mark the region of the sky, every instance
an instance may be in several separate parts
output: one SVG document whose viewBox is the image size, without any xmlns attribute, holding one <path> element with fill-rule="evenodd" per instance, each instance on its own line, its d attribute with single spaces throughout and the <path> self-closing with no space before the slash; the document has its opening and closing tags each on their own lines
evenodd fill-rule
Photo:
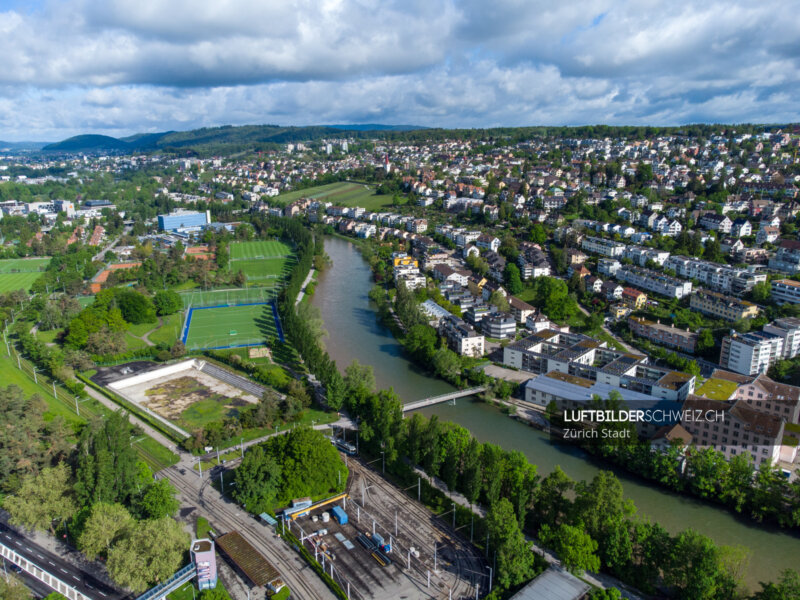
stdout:
<svg viewBox="0 0 800 600">
<path fill-rule="evenodd" d="M 300 125 L 346 123 L 408 124 L 435 127 L 474 127 L 589 124 L 674 125 L 689 123 L 800 122 L 800 0 L 721 1 L 647 0 L 273 0 L 0 0 L 0 141 L 54 141 L 85 132 L 116 136 L 230 124 Z"/>
</svg>

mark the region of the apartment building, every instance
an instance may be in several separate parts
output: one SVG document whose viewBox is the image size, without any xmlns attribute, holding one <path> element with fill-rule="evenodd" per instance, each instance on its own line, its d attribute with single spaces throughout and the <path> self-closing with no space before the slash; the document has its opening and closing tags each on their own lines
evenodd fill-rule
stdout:
<svg viewBox="0 0 800 600">
<path fill-rule="evenodd" d="M 685 256 L 673 255 L 666 260 L 664 267 L 675 272 L 677 276 L 687 279 L 696 279 L 702 284 L 712 290 L 739 296 L 752 290 L 756 283 L 763 282 L 767 279 L 766 273 L 756 271 L 754 267 L 742 269 Z"/>
<path fill-rule="evenodd" d="M 623 243 L 596 237 L 585 237 L 581 244 L 582 249 L 588 252 L 609 257 L 621 257 L 625 251 L 626 245 Z"/>
<path fill-rule="evenodd" d="M 717 231 L 726 234 L 730 233 L 733 223 L 730 218 L 724 215 L 719 215 L 715 213 L 707 213 L 699 219 L 698 224 L 705 229 Z"/>
<path fill-rule="evenodd" d="M 750 454 L 756 468 L 766 461 L 777 462 L 780 456 L 784 427 L 783 420 L 775 416 L 754 410 L 741 401 L 732 404 L 691 396 L 684 402 L 683 413 L 694 417 L 700 414 L 700 418 L 684 419 L 681 424 L 693 437 L 694 445 L 701 448 L 711 447 L 723 453 L 727 460 L 742 454 Z"/>
<path fill-rule="evenodd" d="M 514 296 L 510 296 L 508 299 L 510 312 L 517 322 L 518 323 L 523 324 L 531 314 L 534 314 L 538 312 L 536 308 Z"/>
<path fill-rule="evenodd" d="M 652 270 L 634 266 L 626 265 L 619 269 L 614 277 L 641 289 L 671 298 L 681 298 L 690 294 L 692 290 L 692 282 L 665 275 Z"/>
<path fill-rule="evenodd" d="M 627 287 L 623 289 L 621 297 L 623 304 L 633 310 L 639 310 L 643 309 L 647 301 L 647 295 L 639 290 Z"/>
<path fill-rule="evenodd" d="M 529 279 L 544 276 L 549 276 L 551 273 L 551 268 L 545 252 L 537 245 L 524 242 L 520 244 L 520 252 L 517 261 L 523 279 Z"/>
<path fill-rule="evenodd" d="M 780 336 L 783 340 L 782 359 L 789 359 L 797 356 L 800 351 L 800 319 L 794 317 L 778 318 L 761 329 L 765 332 Z"/>
<path fill-rule="evenodd" d="M 740 401 L 746 404 L 751 408 L 784 419 L 787 423 L 800 424 L 800 387 L 776 382 L 763 373 L 756 376 L 745 376 L 717 369 L 711 377 L 735 382 L 738 386 L 729 399 L 730 402 Z"/>
<path fill-rule="evenodd" d="M 769 262 L 769 267 L 786 273 L 793 274 L 800 272 L 800 241 L 794 240 L 782 240 L 777 251 L 773 257 Z"/>
<path fill-rule="evenodd" d="M 598 264 L 597 269 L 600 274 L 611 276 L 615 276 L 618 271 L 622 268 L 622 264 L 618 260 L 614 259 L 606 258 L 602 258 L 598 260 Z"/>
<path fill-rule="evenodd" d="M 449 347 L 455 352 L 461 355 L 476 357 L 483 357 L 484 349 L 484 336 L 479 333 L 470 325 L 453 315 L 446 315 L 441 320 L 439 324 L 439 334 L 446 340 Z"/>
<path fill-rule="evenodd" d="M 773 280 L 771 283 L 772 292 L 771 293 L 773 299 L 779 304 L 790 303 L 795 304 L 800 303 L 800 282 L 787 279 L 783 279 L 779 280 Z"/>
<path fill-rule="evenodd" d="M 670 255 L 670 252 L 656 249 L 639 246 L 628 246 L 623 253 L 623 257 L 629 259 L 635 264 L 642 267 L 647 266 L 648 262 L 652 261 L 662 267 Z"/>
<path fill-rule="evenodd" d="M 516 335 L 516 320 L 509 314 L 499 313 L 496 313 L 485 316 L 481 321 L 481 328 L 484 334 L 488 337 L 501 340 L 508 339 L 513 339 Z"/>
<path fill-rule="evenodd" d="M 694 353 L 699 334 L 688 330 L 685 331 L 672 325 L 668 325 L 660 324 L 660 321 L 654 322 L 640 317 L 630 316 L 628 319 L 628 325 L 631 331 L 636 335 L 650 340 L 660 345 L 680 350 L 689 353 Z"/>
<path fill-rule="evenodd" d="M 759 309 L 755 304 L 730 296 L 719 293 L 706 290 L 699 289 L 690 297 L 690 308 L 704 314 L 733 322 L 746 318 L 752 318 L 758 315 Z"/>
<path fill-rule="evenodd" d="M 536 374 L 549 373 L 555 371 L 646 394 L 656 398 L 671 400 L 683 400 L 694 390 L 695 380 L 694 376 L 650 365 L 648 357 L 607 348 L 606 343 L 581 334 L 550 329 L 540 331 L 521 340 L 511 343 L 503 349 L 503 361 L 505 365 Z"/>
<path fill-rule="evenodd" d="M 783 338 L 776 334 L 761 332 L 750 332 L 743 334 L 736 334 L 725 336 L 722 341 L 719 364 L 724 368 L 745 375 L 755 375 L 766 372 L 783 354 Z"/>
</svg>

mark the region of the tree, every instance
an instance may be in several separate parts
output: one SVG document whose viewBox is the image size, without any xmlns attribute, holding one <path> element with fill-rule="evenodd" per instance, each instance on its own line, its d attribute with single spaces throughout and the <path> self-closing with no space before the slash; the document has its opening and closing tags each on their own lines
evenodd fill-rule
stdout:
<svg viewBox="0 0 800 600">
<path fill-rule="evenodd" d="M 447 348 L 440 348 L 434 353 L 433 358 L 432 365 L 436 373 L 443 378 L 451 381 L 459 376 L 461 371 L 461 362 L 458 355 L 454 352 Z"/>
<path fill-rule="evenodd" d="M 541 223 L 535 223 L 531 229 L 530 236 L 531 241 L 540 245 L 544 244 L 547 240 L 547 234 L 544 228 Z"/>
<path fill-rule="evenodd" d="M 153 303 L 158 316 L 170 315 L 183 309 L 183 303 L 181 297 L 178 293 L 171 290 L 158 290 L 153 297 Z"/>
<path fill-rule="evenodd" d="M 534 303 L 541 308 L 544 313 L 552 319 L 562 322 L 577 312 L 577 306 L 575 302 L 569 295 L 567 284 L 562 280 L 549 277 L 538 277 L 534 283 Z"/>
<path fill-rule="evenodd" d="M 125 537 L 113 546 L 109 551 L 107 565 L 109 574 L 116 583 L 138 593 L 142 592 L 155 583 L 163 582 L 181 567 L 190 538 L 181 524 L 171 518 L 142 521 Z"/>
<path fill-rule="evenodd" d="M 619 600 L 622 598 L 621 593 L 617 588 L 608 588 L 596 590 L 589 596 L 590 600 Z"/>
<path fill-rule="evenodd" d="M 579 575 L 586 571 L 597 572 L 600 568 L 600 560 L 596 554 L 598 544 L 590 535 L 579 528 L 566 524 L 562 524 L 553 530 L 547 525 L 543 525 L 538 535 L 543 544 L 551 548 L 559 557 L 564 567 L 571 572 Z"/>
<path fill-rule="evenodd" d="M 491 293 L 489 303 L 497 308 L 501 312 L 508 312 L 510 308 L 509 302 L 506 296 L 500 290 L 496 290 Z"/>
<path fill-rule="evenodd" d="M 199 597 L 200 600 L 230 600 L 230 596 L 221 583 L 218 582 L 217 586 L 215 588 L 203 590 L 200 594 Z"/>
<path fill-rule="evenodd" d="M 88 505 L 98 502 L 103 502 L 129 504 L 131 498 L 137 491 L 136 485 L 137 465 L 138 457 L 130 443 L 131 427 L 123 410 L 110 415 L 102 421 L 94 421 L 83 429 L 77 443 L 75 455 L 76 491 L 80 505 Z"/>
<path fill-rule="evenodd" d="M 159 519 L 164 517 L 171 516 L 177 511 L 180 505 L 175 497 L 176 491 L 168 479 L 162 478 L 148 485 L 139 499 L 136 503 L 137 508 L 142 515 L 146 518 L 153 519 Z"/>
<path fill-rule="evenodd" d="M 30 600 L 32 597 L 30 590 L 19 577 L 13 574 L 9 574 L 5 576 L 0 576 L 0 597 L 4 600 Z"/>
<path fill-rule="evenodd" d="M 107 557 L 109 551 L 113 544 L 130 533 L 131 528 L 135 525 L 135 521 L 126 508 L 120 504 L 98 503 L 93 506 L 78 541 L 78 548 L 91 560 L 100 555 Z"/>
<path fill-rule="evenodd" d="M 113 331 L 106 327 L 104 327 L 97 332 L 90 334 L 87 339 L 86 350 L 93 355 L 113 355 L 125 352 L 127 348 L 127 343 L 125 339 L 125 334 L 121 331 Z"/>
<path fill-rule="evenodd" d="M 117 293 L 116 300 L 124 318 L 128 322 L 134 324 L 151 323 L 156 321 L 156 310 L 152 300 L 146 296 L 130 288 L 126 288 Z"/>
<path fill-rule="evenodd" d="M 791 570 L 786 570 L 781 573 L 780 578 L 777 583 L 761 583 L 762 589 L 754 594 L 751 598 L 753 600 L 800 600 L 800 575 L 797 571 Z"/>
<path fill-rule="evenodd" d="M 710 329 L 707 328 L 700 331 L 696 345 L 697 351 L 702 354 L 707 352 L 713 349 L 715 345 L 715 341 L 712 333 Z"/>
<path fill-rule="evenodd" d="M 375 388 L 375 380 L 372 366 L 368 365 L 362 365 L 359 361 L 354 359 L 345 369 L 344 382 L 346 391 L 348 395 L 361 398 L 371 393 Z"/>
<path fill-rule="evenodd" d="M 755 284 L 751 292 L 751 297 L 754 302 L 763 304 L 768 302 L 771 297 L 771 283 L 768 281 L 763 281 Z"/>
<path fill-rule="evenodd" d="M 519 269 L 517 265 L 509 261 L 506 265 L 504 272 L 504 281 L 510 294 L 515 295 L 520 293 L 524 288 L 522 283 Z"/>
<path fill-rule="evenodd" d="M 535 495 L 533 514 L 537 522 L 543 525 L 548 525 L 552 529 L 558 526 L 568 514 L 572 506 L 569 495 L 575 485 L 574 481 L 567 476 L 560 467 L 557 467 L 543 479 Z"/>
<path fill-rule="evenodd" d="M 527 542 L 521 530 L 512 506 L 508 500 L 504 498 L 494 504 L 489 511 L 486 518 L 486 524 L 491 546 L 496 549 L 497 563 L 495 574 L 497 583 L 502 587 L 506 588 L 517 585 L 528 579 L 532 576 L 537 556 L 531 551 L 531 544 Z"/>
<path fill-rule="evenodd" d="M 721 559 L 721 551 L 710 538 L 691 530 L 685 530 L 680 533 L 674 542 L 669 559 L 665 567 L 665 583 L 676 587 L 679 591 L 679 597 L 686 600 L 699 600 L 716 598 L 720 592 L 728 587 L 727 575 L 724 571 Z"/>
<path fill-rule="evenodd" d="M 247 510 L 253 513 L 265 512 L 272 509 L 280 487 L 281 467 L 274 457 L 267 453 L 263 446 L 256 446 L 248 450 L 240 466 L 235 470 L 235 487 L 232 495 L 234 499 L 244 505 Z"/>
<path fill-rule="evenodd" d="M 43 469 L 38 475 L 29 475 L 23 478 L 21 487 L 16 496 L 9 496 L 5 499 L 4 506 L 11 516 L 11 522 L 29 529 L 54 532 L 54 521 L 63 521 L 72 517 L 78 510 L 70 484 L 70 475 L 69 468 L 64 462 L 54 467 Z"/>
</svg>

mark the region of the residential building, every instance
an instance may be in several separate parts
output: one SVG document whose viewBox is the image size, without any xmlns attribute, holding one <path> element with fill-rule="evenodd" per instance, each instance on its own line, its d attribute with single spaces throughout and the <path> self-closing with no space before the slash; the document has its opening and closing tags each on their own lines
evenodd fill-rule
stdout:
<svg viewBox="0 0 800 600">
<path fill-rule="evenodd" d="M 439 333 L 447 342 L 449 347 L 455 352 L 461 355 L 476 357 L 482 356 L 484 352 L 484 336 L 475 331 L 473 327 L 453 315 L 447 315 L 439 322 Z"/>
<path fill-rule="evenodd" d="M 602 284 L 601 293 L 605 296 L 607 300 L 621 300 L 624 288 L 619 284 L 615 282 L 611 281 L 607 281 Z"/>
<path fill-rule="evenodd" d="M 783 356 L 783 339 L 780 335 L 762 332 L 749 332 L 744 334 L 734 334 L 723 337 L 719 364 L 724 368 L 745 375 L 755 375 L 761 373 L 766 373 L 769 368 Z"/>
<path fill-rule="evenodd" d="M 698 224 L 702 227 L 709 230 L 719 231 L 720 233 L 729 234 L 731 231 L 733 223 L 726 215 L 719 215 L 715 213 L 707 213 L 699 219 Z"/>
<path fill-rule="evenodd" d="M 692 290 L 692 282 L 686 280 L 668 276 L 661 273 L 640 267 L 626 265 L 617 271 L 616 278 L 639 288 L 670 298 L 681 298 L 690 294 Z"/>
<path fill-rule="evenodd" d="M 741 401 L 731 404 L 694 396 L 690 396 L 683 405 L 683 415 L 702 415 L 699 419 L 684 419 L 681 424 L 692 435 L 694 445 L 700 448 L 710 447 L 722 452 L 726 459 L 730 461 L 735 455 L 750 454 L 756 469 L 763 463 L 767 461 L 777 462 L 780 455 L 784 429 L 783 419 L 754 410 Z"/>
<path fill-rule="evenodd" d="M 510 296 L 508 299 L 510 312 L 517 322 L 521 324 L 525 323 L 528 316 L 537 312 L 536 308 L 514 296 Z"/>
<path fill-rule="evenodd" d="M 800 387 L 776 382 L 763 373 L 753 377 L 729 372 L 718 369 L 712 373 L 712 378 L 728 380 L 734 382 L 737 386 L 732 395 L 728 398 L 729 402 L 742 401 L 755 411 L 764 412 L 783 419 L 788 423 L 796 424 L 800 423 Z"/>
<path fill-rule="evenodd" d="M 432 269 L 433 277 L 439 281 L 446 282 L 452 282 L 457 283 L 462 286 L 467 287 L 469 275 L 468 271 L 456 270 L 445 264 L 438 264 Z"/>
<path fill-rule="evenodd" d="M 775 226 L 767 225 L 760 227 L 756 234 L 756 244 L 760 245 L 766 243 L 773 243 L 780 237 L 780 228 Z"/>
<path fill-rule="evenodd" d="M 611 276 L 615 276 L 617 272 L 623 265 L 616 259 L 604 258 L 598 259 L 598 265 L 597 269 L 600 274 Z"/>
<path fill-rule="evenodd" d="M 489 268 L 489 274 L 491 278 L 498 282 L 503 282 L 506 263 L 506 259 L 501 255 L 493 251 L 489 251 L 485 255 Z"/>
<path fill-rule="evenodd" d="M 523 279 L 527 279 L 536 278 L 542 276 L 549 276 L 551 273 L 551 268 L 549 262 L 545 253 L 538 245 L 524 242 L 520 244 L 520 252 L 517 261 Z"/>
<path fill-rule="evenodd" d="M 670 252 L 656 249 L 639 246 L 628 246 L 623 253 L 623 257 L 628 259 L 638 266 L 645 267 L 651 261 L 662 267 L 670 255 Z M 608 273 L 612 275 L 613 273 Z"/>
<path fill-rule="evenodd" d="M 762 327 L 762 331 L 780 336 L 783 340 L 782 359 L 792 359 L 800 353 L 800 319 L 793 317 L 778 318 Z"/>
<path fill-rule="evenodd" d="M 790 303 L 795 304 L 800 303 L 800 282 L 787 279 L 783 279 L 779 280 L 773 280 L 771 283 L 772 290 L 771 294 L 773 299 L 779 304 Z"/>
<path fill-rule="evenodd" d="M 746 219 L 742 218 L 738 218 L 733 221 L 730 233 L 733 237 L 737 238 L 750 236 L 752 233 L 752 226 L 750 222 Z"/>
<path fill-rule="evenodd" d="M 766 273 L 756 271 L 754 267 L 742 269 L 689 257 L 673 255 L 666 260 L 664 267 L 673 270 L 679 277 L 687 279 L 696 279 L 705 286 L 715 291 L 733 294 L 739 296 L 751 291 L 756 283 L 766 281 L 767 277 Z"/>
<path fill-rule="evenodd" d="M 625 251 L 626 245 L 623 243 L 596 237 L 587 237 L 583 239 L 581 247 L 585 251 L 609 257 L 621 257 Z"/>
<path fill-rule="evenodd" d="M 645 338 L 667 347 L 677 349 L 689 353 L 694 353 L 699 334 L 688 330 L 685 331 L 672 325 L 662 325 L 659 320 L 655 322 L 636 316 L 629 316 L 628 323 L 630 329 L 634 334 Z"/>
<path fill-rule="evenodd" d="M 509 345 L 503 349 L 503 361 L 505 365 L 536 374 L 548 373 L 555 371 L 646 394 L 658 399 L 683 400 L 694 390 L 695 378 L 691 375 L 650 365 L 647 356 L 618 351 L 606 347 L 606 343 L 581 334 L 550 329 L 541 331 Z"/>
<path fill-rule="evenodd" d="M 513 339 L 516 335 L 516 321 L 512 315 L 501 313 L 496 313 L 485 316 L 481 321 L 481 326 L 482 330 L 487 337 L 504 340 L 505 339 Z"/>
<path fill-rule="evenodd" d="M 770 268 L 792 274 L 800 273 L 800 241 L 794 240 L 782 240 L 776 253 L 769 263 Z"/>
<path fill-rule="evenodd" d="M 477 247 L 487 251 L 497 252 L 501 244 L 500 239 L 495 236 L 488 234 L 481 234 L 475 239 L 475 244 Z"/>
<path fill-rule="evenodd" d="M 747 318 L 752 318 L 758 315 L 759 309 L 756 305 L 750 302 L 741 300 L 737 298 L 708 290 L 699 289 L 690 297 L 690 308 L 704 314 L 729 321 L 733 322 Z"/>
<path fill-rule="evenodd" d="M 639 310 L 643 309 L 647 301 L 647 295 L 639 290 L 628 287 L 623 289 L 621 300 L 625 305 L 634 310 Z"/>
</svg>

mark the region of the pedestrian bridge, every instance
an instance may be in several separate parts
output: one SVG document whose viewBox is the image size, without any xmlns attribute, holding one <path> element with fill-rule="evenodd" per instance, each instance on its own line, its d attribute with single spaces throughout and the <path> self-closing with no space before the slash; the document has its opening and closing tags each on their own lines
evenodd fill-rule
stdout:
<svg viewBox="0 0 800 600">
<path fill-rule="evenodd" d="M 465 397 L 477 394 L 486 390 L 487 386 L 484 385 L 441 395 L 427 398 L 403 405 L 403 412 L 407 412 L 429 406 L 450 401 L 454 401 L 459 398 Z"/>
<path fill-rule="evenodd" d="M 97 600 L 84 594 L 76 588 L 60 579 L 7 546 L 0 544 L 0 556 L 4 559 L 14 564 L 31 576 L 67 598 L 69 600 Z"/>
</svg>

